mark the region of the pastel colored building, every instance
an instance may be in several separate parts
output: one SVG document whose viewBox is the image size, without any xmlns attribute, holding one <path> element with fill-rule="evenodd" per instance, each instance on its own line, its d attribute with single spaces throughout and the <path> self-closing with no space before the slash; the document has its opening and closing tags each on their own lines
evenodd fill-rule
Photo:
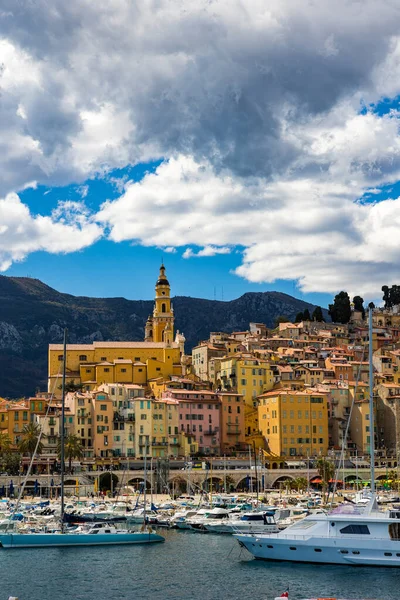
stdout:
<svg viewBox="0 0 400 600">
<path fill-rule="evenodd" d="M 245 433 L 245 410 L 246 408 L 245 401 L 242 395 L 230 392 L 222 392 L 217 395 L 220 401 L 220 437 L 221 455 L 226 454 L 228 455 L 247 448 Z"/>
<path fill-rule="evenodd" d="M 187 436 L 193 437 L 198 445 L 199 452 L 210 455 L 219 455 L 221 442 L 220 429 L 220 405 L 221 401 L 216 393 L 206 390 L 176 390 L 168 389 L 163 395 L 163 399 L 172 399 L 178 401 L 179 405 L 179 431 Z"/>
<path fill-rule="evenodd" d="M 268 449 L 277 456 L 313 456 L 326 455 L 329 443 L 328 416 L 328 403 L 327 394 L 315 390 L 299 391 L 287 389 L 269 391 L 259 397 L 259 427 L 268 444 Z"/>
</svg>

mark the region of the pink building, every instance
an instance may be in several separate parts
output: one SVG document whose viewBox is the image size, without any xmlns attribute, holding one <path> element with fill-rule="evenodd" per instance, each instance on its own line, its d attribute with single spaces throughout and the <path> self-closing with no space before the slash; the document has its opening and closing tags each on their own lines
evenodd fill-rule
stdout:
<svg viewBox="0 0 400 600">
<path fill-rule="evenodd" d="M 217 394 L 211 391 L 205 390 L 200 390 L 172 389 L 168 388 L 162 395 L 163 398 L 170 398 L 179 401 L 179 430 L 194 437 L 199 446 L 199 451 L 204 454 L 219 455 L 221 442 L 220 435 L 220 400 Z"/>
</svg>

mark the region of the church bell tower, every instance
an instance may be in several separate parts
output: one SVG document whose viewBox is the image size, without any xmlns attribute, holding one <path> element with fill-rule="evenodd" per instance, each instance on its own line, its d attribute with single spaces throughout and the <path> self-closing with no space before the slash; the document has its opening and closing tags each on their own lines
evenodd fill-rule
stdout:
<svg viewBox="0 0 400 600">
<path fill-rule="evenodd" d="M 170 291 L 170 285 L 165 273 L 165 266 L 162 264 L 160 268 L 159 276 L 155 288 L 155 302 L 152 321 L 152 341 L 157 342 L 164 342 L 170 344 L 173 339 L 174 325 L 174 312 L 171 304 Z"/>
</svg>

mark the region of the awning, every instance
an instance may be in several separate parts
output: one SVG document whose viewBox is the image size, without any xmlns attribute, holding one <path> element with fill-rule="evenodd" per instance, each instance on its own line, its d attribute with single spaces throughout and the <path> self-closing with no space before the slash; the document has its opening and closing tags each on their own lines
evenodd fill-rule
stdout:
<svg viewBox="0 0 400 600">
<path fill-rule="evenodd" d="M 341 480 L 330 479 L 329 482 L 330 483 L 343 483 L 343 481 Z"/>
<path fill-rule="evenodd" d="M 319 477 L 315 477 L 310 480 L 310 483 L 322 483 L 322 479 Z"/>
</svg>

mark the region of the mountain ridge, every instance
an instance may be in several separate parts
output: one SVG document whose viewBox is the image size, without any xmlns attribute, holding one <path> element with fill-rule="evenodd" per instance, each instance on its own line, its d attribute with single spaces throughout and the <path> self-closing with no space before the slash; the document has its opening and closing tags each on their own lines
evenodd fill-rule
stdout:
<svg viewBox="0 0 400 600">
<path fill-rule="evenodd" d="M 13 398 L 33 394 L 37 388 L 46 389 L 48 343 L 62 343 L 63 328 L 68 327 L 70 343 L 88 343 L 113 340 L 138 341 L 143 339 L 145 322 L 153 307 L 153 300 L 130 300 L 123 297 L 101 298 L 86 296 L 76 296 L 58 291 L 37 279 L 25 277 L 12 277 L 0 275 L 0 396 Z M 187 353 L 201 340 L 208 339 L 210 331 L 222 331 L 247 330 L 250 321 L 261 322 L 271 327 L 279 314 L 293 319 L 297 313 L 308 308 L 311 312 L 316 306 L 283 293 L 275 292 L 247 292 L 236 299 L 227 301 L 196 298 L 189 296 L 176 296 L 172 298 L 175 314 L 175 329 L 185 333 Z"/>
</svg>

